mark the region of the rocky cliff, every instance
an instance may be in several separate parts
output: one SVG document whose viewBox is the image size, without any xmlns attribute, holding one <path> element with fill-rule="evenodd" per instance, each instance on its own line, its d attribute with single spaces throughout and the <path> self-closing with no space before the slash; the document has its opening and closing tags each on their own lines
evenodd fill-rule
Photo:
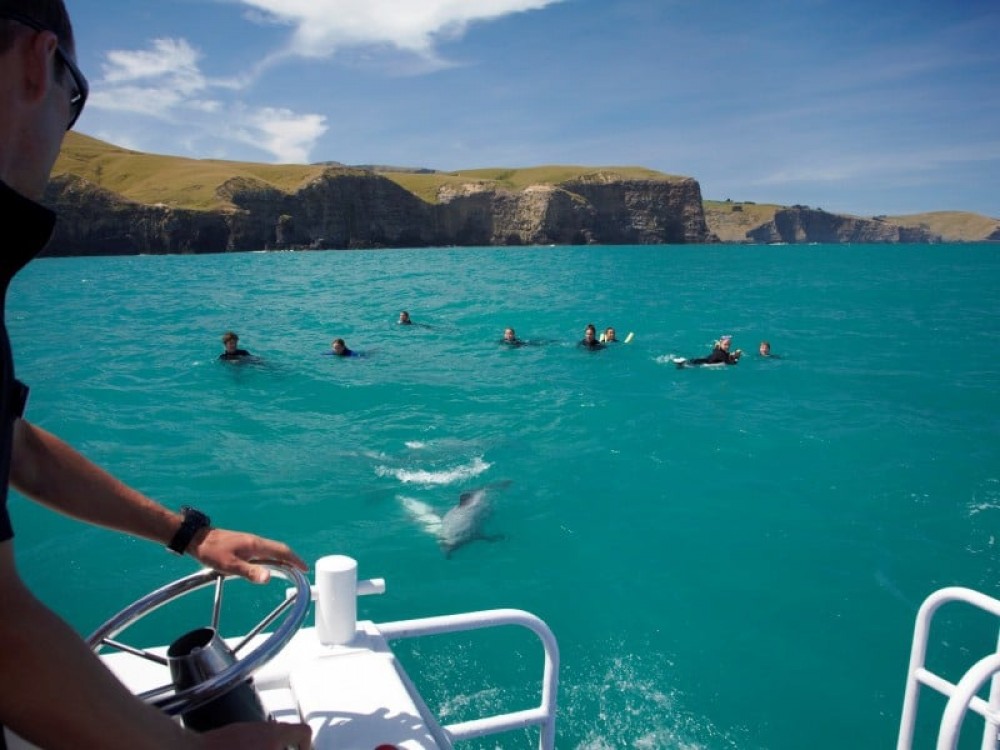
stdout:
<svg viewBox="0 0 1000 750">
<path fill-rule="evenodd" d="M 705 222 L 699 184 L 693 179 L 657 180 L 625 179 L 600 171 L 557 185 L 538 185 L 512 191 L 486 181 L 441 187 L 435 203 L 427 202 L 389 179 L 368 170 L 332 167 L 291 194 L 262 181 L 242 176 L 225 181 L 216 192 L 232 209 L 199 211 L 131 202 L 77 176 L 63 175 L 51 180 L 45 201 L 61 215 L 48 255 L 163 253 L 201 253 L 265 249 L 411 247 L 451 245 L 624 244 L 699 243 L 713 240 Z"/>
<path fill-rule="evenodd" d="M 225 248 L 230 232 L 226 217 L 211 213 L 140 204 L 124 200 L 115 194 L 97 187 L 81 178 L 69 174 L 52 179 L 46 191 L 45 203 L 57 211 L 59 218 L 54 236 L 45 251 L 46 255 L 111 255 L 185 253 L 205 253 Z"/>
<path fill-rule="evenodd" d="M 921 227 L 907 227 L 878 219 L 867 219 L 828 213 L 821 210 L 801 207 L 792 207 L 776 211 L 773 220 L 748 232 L 746 237 L 753 242 L 766 243 L 780 242 L 796 244 L 815 242 L 820 243 L 935 243 L 943 241 L 941 237 Z"/>
</svg>

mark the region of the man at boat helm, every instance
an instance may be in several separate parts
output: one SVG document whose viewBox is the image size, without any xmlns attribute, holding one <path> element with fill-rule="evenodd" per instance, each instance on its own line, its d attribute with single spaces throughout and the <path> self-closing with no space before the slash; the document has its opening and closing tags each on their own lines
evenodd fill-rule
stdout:
<svg viewBox="0 0 1000 750">
<path fill-rule="evenodd" d="M 207 566 L 263 583 L 269 572 L 252 561 L 269 559 L 306 569 L 300 558 L 286 545 L 250 534 L 185 523 L 193 515 L 174 513 L 110 476 L 55 436 L 21 418 L 28 390 L 14 378 L 14 365 L 5 323 L 0 334 L 0 627 L 0 722 L 41 748 L 161 749 L 307 750 L 312 744 L 308 725 L 263 722 L 236 724 L 199 735 L 187 730 L 128 692 L 71 628 L 31 594 L 16 572 L 12 531 L 7 505 L 8 482 L 28 497 L 75 518 L 174 546 Z M 76 65 L 72 27 L 62 0 L 0 0 L 0 224 L 4 232 L 0 254 L 0 294 L 5 295 L 11 277 L 44 247 L 51 233 L 56 216 L 38 204 L 66 131 L 74 125 L 87 99 L 88 84 Z"/>
</svg>

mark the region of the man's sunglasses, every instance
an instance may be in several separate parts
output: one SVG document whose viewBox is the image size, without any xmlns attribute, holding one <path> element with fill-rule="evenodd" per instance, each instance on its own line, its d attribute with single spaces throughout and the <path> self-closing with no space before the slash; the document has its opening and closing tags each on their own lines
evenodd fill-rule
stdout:
<svg viewBox="0 0 1000 750">
<path fill-rule="evenodd" d="M 70 56 L 64 51 L 61 40 L 55 50 L 60 61 L 69 71 L 74 83 L 74 88 L 71 92 L 70 99 L 71 114 L 67 130 L 71 129 L 82 112 L 89 93 L 89 86 L 85 77 Z M 0 12 L 0 19 L 10 20 L 40 32 L 45 31 L 55 33 L 52 29 L 27 16 L 14 12 Z"/>
</svg>

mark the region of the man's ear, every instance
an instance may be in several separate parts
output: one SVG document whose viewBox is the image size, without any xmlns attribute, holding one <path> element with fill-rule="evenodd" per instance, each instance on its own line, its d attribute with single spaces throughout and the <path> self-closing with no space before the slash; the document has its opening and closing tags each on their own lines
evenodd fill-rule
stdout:
<svg viewBox="0 0 1000 750">
<path fill-rule="evenodd" d="M 25 40 L 22 46 L 22 58 L 23 64 L 25 93 L 29 101 L 33 103 L 42 100 L 48 94 L 48 89 L 54 82 L 54 73 L 52 69 L 55 62 L 58 39 L 56 35 L 50 31 L 42 31 L 33 34 L 30 40 Z"/>
</svg>

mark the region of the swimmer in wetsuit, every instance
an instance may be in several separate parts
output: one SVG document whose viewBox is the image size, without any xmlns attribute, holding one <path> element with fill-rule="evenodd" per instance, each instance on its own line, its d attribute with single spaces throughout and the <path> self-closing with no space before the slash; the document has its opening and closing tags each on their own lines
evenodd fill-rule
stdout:
<svg viewBox="0 0 1000 750">
<path fill-rule="evenodd" d="M 429 329 L 433 327 L 424 323 L 414 323 L 410 317 L 409 312 L 404 310 L 400 312 L 398 320 L 398 325 L 411 326 L 415 328 Z"/>
<path fill-rule="evenodd" d="M 238 335 L 232 331 L 227 331 L 222 337 L 222 341 L 225 347 L 225 351 L 219 355 L 219 360 L 239 360 L 252 356 L 247 350 L 238 348 Z"/>
<path fill-rule="evenodd" d="M 734 352 L 730 353 L 730 349 L 732 336 L 726 335 L 721 337 L 714 347 L 712 352 L 706 357 L 693 359 L 687 361 L 688 364 L 698 365 L 713 364 L 719 364 L 736 365 L 742 354 L 742 350 L 738 349 Z"/>
<path fill-rule="evenodd" d="M 762 341 L 759 346 L 759 356 L 763 358 L 776 359 L 781 359 L 780 355 L 772 354 L 771 349 L 771 344 L 767 341 Z"/>
<path fill-rule="evenodd" d="M 504 336 L 500 343 L 515 348 L 524 346 L 526 342 L 517 338 L 514 329 L 509 327 L 504 330 Z"/>
<path fill-rule="evenodd" d="M 360 353 L 349 349 L 343 338 L 337 338 L 332 342 L 330 351 L 323 353 L 330 355 L 344 357 L 361 357 Z"/>
<path fill-rule="evenodd" d="M 596 327 L 592 324 L 588 324 L 585 330 L 584 338 L 579 342 L 579 346 L 592 350 L 597 350 L 605 348 L 605 345 L 598 341 L 596 337 Z"/>
</svg>

